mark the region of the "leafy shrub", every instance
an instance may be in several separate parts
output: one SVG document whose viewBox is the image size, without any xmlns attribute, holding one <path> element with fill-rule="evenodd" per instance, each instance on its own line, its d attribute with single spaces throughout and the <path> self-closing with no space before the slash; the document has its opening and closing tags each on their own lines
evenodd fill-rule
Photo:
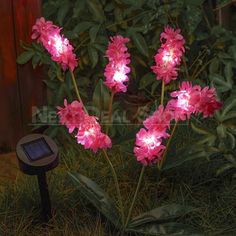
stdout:
<svg viewBox="0 0 236 236">
<path fill-rule="evenodd" d="M 218 25 L 211 2 L 202 0 L 186 1 L 163 1 L 147 0 L 125 1 L 119 0 L 109 1 L 103 0 L 79 1 L 60 0 L 44 2 L 44 16 L 65 27 L 63 32 L 75 46 L 75 51 L 79 56 L 79 68 L 75 72 L 79 77 L 78 83 L 84 100 L 89 104 L 91 99 L 98 111 L 108 110 L 110 95 L 102 83 L 103 75 L 103 69 L 106 64 L 106 60 L 103 56 L 107 47 L 109 36 L 120 34 L 132 39 L 129 46 L 132 57 L 132 73 L 127 98 L 120 96 L 119 102 L 114 104 L 113 111 L 126 109 L 128 113 L 133 107 L 127 104 L 130 98 L 135 101 L 133 105 L 139 106 L 140 97 L 144 100 L 143 107 L 147 106 L 149 110 L 153 110 L 160 99 L 160 83 L 154 79 L 154 75 L 150 71 L 150 66 L 154 64 L 153 57 L 160 45 L 159 37 L 164 25 L 168 24 L 174 27 L 181 27 L 187 42 L 187 51 L 180 70 L 179 79 L 166 87 L 166 91 L 170 91 L 176 88 L 179 80 L 191 80 L 194 84 L 211 85 L 217 88 L 218 96 L 225 102 L 223 109 L 216 114 L 209 123 L 203 122 L 200 116 L 191 121 L 191 126 L 195 132 L 201 135 L 201 140 L 193 146 L 185 146 L 183 154 L 180 158 L 164 165 L 164 169 L 176 167 L 184 162 L 199 158 L 221 158 L 221 167 L 216 173 L 220 174 L 225 171 L 236 167 L 235 148 L 235 137 L 236 131 L 235 127 L 236 107 L 233 76 L 236 65 L 236 57 L 235 34 Z M 68 72 L 63 72 L 59 66 L 49 58 L 40 45 L 32 43 L 32 45 L 24 45 L 26 51 L 18 59 L 18 63 L 24 63 L 31 59 L 34 67 L 41 63 L 47 65 L 49 80 L 44 80 L 52 92 L 48 102 L 50 107 L 55 107 L 63 102 L 64 97 L 68 97 L 71 103 L 75 94 Z M 70 174 L 82 191 L 115 226 L 119 227 L 118 214 L 110 209 L 116 209 L 111 205 L 110 200 L 100 188 L 84 176 L 77 174 Z M 134 231 L 147 233 L 152 228 L 154 233 L 162 230 L 152 223 L 157 222 L 161 209 L 159 208 L 133 219 L 129 225 L 129 230 L 135 229 Z M 122 128 L 118 125 L 113 126 L 112 135 L 116 144 L 123 142 L 132 142 L 136 128 L 131 128 L 121 122 Z M 54 136 L 59 132 L 66 134 L 61 127 L 49 127 L 47 133 Z M 167 231 L 173 229 L 173 224 L 165 226 Z M 175 206 L 169 208 L 176 218 L 177 212 L 172 212 Z M 121 133 L 123 140 L 118 140 Z M 151 220 L 147 217 L 153 216 Z"/>
</svg>

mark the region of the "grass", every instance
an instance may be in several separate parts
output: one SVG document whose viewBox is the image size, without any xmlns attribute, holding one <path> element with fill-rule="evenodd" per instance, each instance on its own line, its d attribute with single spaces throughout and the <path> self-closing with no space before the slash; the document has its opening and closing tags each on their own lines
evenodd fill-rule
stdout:
<svg viewBox="0 0 236 236">
<path fill-rule="evenodd" d="M 72 147 L 68 145 L 61 153 L 61 163 L 56 169 L 48 174 L 48 180 L 53 208 L 53 218 L 49 223 L 47 227 L 40 222 L 40 202 L 36 177 L 20 175 L 14 183 L 10 182 L 5 185 L 0 197 L 0 235 L 69 235 L 89 235 L 95 236 L 110 235 L 121 235 L 106 220 L 106 219 L 97 212 L 92 205 L 87 202 L 76 189 L 67 175 L 67 170 L 76 170 L 94 180 L 114 198 L 116 193 L 109 168 L 101 152 L 95 155 L 88 151 L 76 150 Z M 155 167 L 147 168 L 139 195 L 133 211 L 133 216 L 137 215 L 143 212 L 167 203 L 177 203 L 191 205 L 196 209 L 193 212 L 181 220 L 203 231 L 205 235 L 213 236 L 214 235 L 224 236 L 231 235 L 236 235 L 236 207 L 235 203 L 236 195 L 236 189 L 235 180 L 231 179 L 230 176 L 216 177 L 213 162 L 209 162 L 197 161 L 191 164 L 186 164 L 180 168 L 163 173 L 159 181 L 157 181 L 158 175 Z M 113 152 L 108 153 L 117 171 L 120 182 L 122 196 L 125 206 L 126 216 L 134 192 L 141 167 L 132 156 L 120 152 L 120 148 L 116 148 Z"/>
</svg>

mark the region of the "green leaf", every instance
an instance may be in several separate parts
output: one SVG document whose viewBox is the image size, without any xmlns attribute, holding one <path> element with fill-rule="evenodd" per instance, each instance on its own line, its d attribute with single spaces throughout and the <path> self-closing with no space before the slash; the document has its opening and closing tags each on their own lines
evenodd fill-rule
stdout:
<svg viewBox="0 0 236 236">
<path fill-rule="evenodd" d="M 83 21 L 85 22 L 82 22 L 76 25 L 74 29 L 73 28 L 73 33 L 77 33 L 78 34 L 82 32 L 84 32 L 88 29 L 93 25 L 93 23 L 88 21 Z"/>
<path fill-rule="evenodd" d="M 201 128 L 197 126 L 192 122 L 191 121 L 191 126 L 194 131 L 199 134 L 206 135 L 212 135 L 212 133 L 208 130 L 204 128 Z"/>
<path fill-rule="evenodd" d="M 188 206 L 185 206 L 177 204 L 167 204 L 169 205 L 162 206 L 154 209 L 148 212 L 144 213 L 137 217 L 133 218 L 129 224 L 128 225 L 129 228 L 135 228 L 141 225 L 142 225 L 153 222 L 160 223 L 161 223 L 164 221 L 169 221 L 177 218 L 187 214 L 193 210 L 193 208 Z"/>
<path fill-rule="evenodd" d="M 150 72 L 146 74 L 140 79 L 139 84 L 139 89 L 143 89 L 147 87 L 147 86 L 151 84 L 155 81 L 154 78 L 155 80 L 155 75 L 152 73 Z"/>
<path fill-rule="evenodd" d="M 17 57 L 17 63 L 20 64 L 25 64 L 34 56 L 35 52 L 31 50 L 30 51 L 26 51 L 21 54 Z"/>
<path fill-rule="evenodd" d="M 115 205 L 108 195 L 93 181 L 85 176 L 82 175 L 78 173 L 72 172 L 74 173 L 70 172 L 68 173 L 76 185 L 81 194 L 91 203 L 96 207 L 98 211 L 99 211 L 111 222 L 116 226 L 119 227 L 120 225 L 120 216 L 118 211 Z"/>
<path fill-rule="evenodd" d="M 135 45 L 140 53 L 145 56 L 148 57 L 149 57 L 148 47 L 146 42 L 144 38 L 141 34 L 134 31 L 131 31 L 131 35 Z"/>
<path fill-rule="evenodd" d="M 65 17 L 67 14 L 70 8 L 70 4 L 69 1 L 63 1 L 63 2 L 60 7 L 58 11 L 57 18 L 59 24 L 62 25 Z"/>
<path fill-rule="evenodd" d="M 222 93 L 228 91 L 232 89 L 232 82 L 228 80 L 224 80 L 226 79 L 221 75 L 217 74 L 213 74 L 209 76 L 209 78 L 213 83 L 216 88 L 217 88 L 217 91 Z"/>
<path fill-rule="evenodd" d="M 193 161 L 197 159 L 206 157 L 207 155 L 207 153 L 203 150 L 194 152 L 187 150 L 189 151 L 183 152 L 178 152 L 178 154 L 173 158 L 168 158 L 165 162 L 163 167 L 162 170 L 167 170 L 171 169 L 176 168 L 186 163 L 186 162 Z"/>
<path fill-rule="evenodd" d="M 189 33 L 193 33 L 194 32 L 201 21 L 202 17 L 202 13 L 201 8 L 198 7 L 193 5 L 189 5 L 187 6 L 186 17 L 186 21 L 188 26 L 189 32 Z M 194 11 L 194 15 L 193 13 Z"/>
<path fill-rule="evenodd" d="M 32 58 L 32 63 L 34 70 L 39 63 L 40 61 L 40 56 L 38 54 L 34 54 L 34 56 Z"/>
<path fill-rule="evenodd" d="M 210 64 L 209 69 L 210 74 L 216 74 L 218 72 L 220 63 L 219 64 L 219 60 L 216 56 L 216 58 L 214 58 Z"/>
<path fill-rule="evenodd" d="M 216 174 L 217 176 L 222 174 L 228 170 L 233 169 L 231 168 L 235 168 L 233 167 L 235 166 L 230 163 L 223 165 L 222 167 L 217 170 Z"/>
<path fill-rule="evenodd" d="M 120 145 L 124 143 L 129 141 L 134 140 L 135 136 L 136 138 L 136 133 L 138 132 L 139 128 L 136 128 L 130 131 L 126 134 L 124 136 L 124 134 L 120 136 L 113 141 L 113 145 Z"/>
<path fill-rule="evenodd" d="M 58 82 L 50 80 L 43 80 L 43 81 L 47 86 L 49 89 L 54 90 L 58 89 Z"/>
<path fill-rule="evenodd" d="M 90 60 L 92 63 L 92 68 L 93 68 L 97 65 L 98 59 L 98 53 L 97 51 L 93 46 L 89 45 L 88 48 L 88 53 Z"/>
<path fill-rule="evenodd" d="M 219 124 L 221 125 L 218 125 L 216 129 L 217 131 L 218 136 L 221 138 L 225 138 L 226 136 L 226 128 L 223 124 Z"/>
<path fill-rule="evenodd" d="M 105 20 L 105 16 L 100 2 L 98 1 L 100 0 L 90 0 L 85 2 L 89 5 L 88 6 L 90 11 L 94 17 L 94 19 L 95 19 L 101 23 Z"/>
<path fill-rule="evenodd" d="M 100 79 L 95 88 L 93 95 L 93 103 L 99 110 L 100 111 L 107 111 L 109 106 L 110 97 L 110 93 L 108 89 L 104 84 L 102 80 Z"/>
<path fill-rule="evenodd" d="M 127 231 L 139 233 L 143 233 L 141 234 L 152 236 L 150 235 L 157 236 L 203 236 L 203 234 L 199 233 L 200 232 L 193 228 L 188 225 L 179 223 L 164 223 L 162 224 L 151 223 L 138 227 L 134 229 L 133 228 L 129 229 L 128 227 Z"/>
<path fill-rule="evenodd" d="M 90 35 L 91 42 L 95 42 L 96 37 L 98 32 L 100 28 L 100 25 L 96 25 L 92 27 L 91 27 L 89 31 L 89 35 Z"/>
</svg>

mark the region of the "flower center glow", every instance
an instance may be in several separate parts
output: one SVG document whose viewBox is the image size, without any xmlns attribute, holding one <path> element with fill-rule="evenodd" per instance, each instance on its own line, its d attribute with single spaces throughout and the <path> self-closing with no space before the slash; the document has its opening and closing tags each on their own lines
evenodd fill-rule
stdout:
<svg viewBox="0 0 236 236">
<path fill-rule="evenodd" d="M 166 51 L 164 54 L 163 58 L 162 58 L 165 63 L 172 62 L 174 61 L 173 54 L 173 52 L 171 51 Z"/>
<path fill-rule="evenodd" d="M 153 135 L 149 135 L 151 136 L 148 136 L 144 138 L 143 137 L 143 142 L 150 148 L 154 148 L 154 147 L 159 145 L 160 143 L 161 142 L 157 142 L 156 137 Z"/>
<path fill-rule="evenodd" d="M 63 38 L 59 35 L 54 35 L 49 39 L 48 44 L 49 45 L 53 45 L 53 48 L 54 46 L 56 52 L 59 54 L 63 53 L 64 49 L 64 45 Z"/>
<path fill-rule="evenodd" d="M 114 81 L 119 82 L 121 82 L 125 81 L 126 77 L 126 75 L 122 72 L 119 70 L 117 71 L 116 71 L 113 77 Z"/>
<path fill-rule="evenodd" d="M 54 40 L 55 44 L 54 45 L 56 49 L 59 53 L 62 53 L 63 51 L 63 41 L 61 37 L 59 36 L 54 36 Z"/>
<path fill-rule="evenodd" d="M 92 135 L 96 134 L 95 133 L 95 129 L 93 128 L 91 128 L 86 131 L 84 133 L 85 136 Z"/>
<path fill-rule="evenodd" d="M 182 91 L 182 92 L 178 97 L 178 106 L 186 110 L 188 110 L 189 106 L 190 95 L 189 94 L 187 91 Z"/>
</svg>

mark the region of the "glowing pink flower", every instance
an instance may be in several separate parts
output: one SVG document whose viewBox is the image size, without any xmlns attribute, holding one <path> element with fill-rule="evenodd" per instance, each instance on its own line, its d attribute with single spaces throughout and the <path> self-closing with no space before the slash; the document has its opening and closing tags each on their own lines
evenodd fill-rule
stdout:
<svg viewBox="0 0 236 236">
<path fill-rule="evenodd" d="M 136 140 L 134 149 L 134 153 L 137 159 L 137 161 L 141 162 L 144 165 L 146 165 L 154 163 L 161 159 L 165 146 L 160 143 L 162 143 L 162 139 L 161 139 L 164 134 L 165 137 L 165 134 L 150 130 L 148 132 L 146 129 L 142 128 L 136 135 Z"/>
<path fill-rule="evenodd" d="M 104 75 L 106 78 L 105 82 L 104 82 L 107 87 L 111 89 L 114 93 L 119 92 L 125 92 L 127 91 L 127 87 L 124 83 L 128 81 L 129 79 L 127 75 L 130 71 L 130 68 L 127 66 L 130 62 L 130 58 L 129 60 L 130 54 L 126 51 L 128 50 L 126 46 L 125 47 L 125 43 L 129 42 L 129 39 L 123 37 L 119 35 L 116 36 L 112 37 L 111 36 L 111 41 L 108 46 L 108 48 L 106 52 L 106 57 L 108 57 L 109 61 L 105 69 Z"/>
<path fill-rule="evenodd" d="M 32 34 L 31 38 L 33 39 L 37 39 L 37 42 L 44 44 L 47 44 L 48 40 L 48 35 L 51 34 L 52 31 L 59 33 L 60 31 L 59 27 L 55 26 L 52 21 L 44 21 L 46 20 L 42 17 L 38 19 L 37 19 L 35 24 L 32 28 Z"/>
<path fill-rule="evenodd" d="M 72 133 L 76 128 L 77 130 L 77 134 L 75 137 L 77 138 L 77 142 L 85 147 L 85 149 L 92 149 L 96 153 L 98 149 L 109 148 L 110 148 L 112 144 L 110 139 L 106 134 L 102 133 L 100 125 L 97 121 L 97 118 L 93 116 L 88 116 L 90 115 L 86 114 L 81 103 L 77 101 L 74 101 L 70 104 L 67 103 L 66 98 L 64 101 L 64 108 L 60 107 L 58 107 L 58 112 L 60 123 L 64 125 L 69 129 L 69 133 Z"/>
<path fill-rule="evenodd" d="M 180 35 L 180 29 L 175 30 L 169 27 L 166 27 L 164 32 L 161 35 L 161 39 L 162 43 L 160 48 L 154 58 L 155 60 L 155 65 L 151 67 L 153 71 L 156 75 L 156 79 L 158 80 L 162 80 L 167 84 L 172 80 L 176 80 L 178 75 L 177 69 L 178 70 L 177 66 L 181 64 L 181 58 L 184 52 L 185 51 L 184 46 L 185 41 L 182 35 Z"/>
<path fill-rule="evenodd" d="M 168 26 L 166 26 L 164 30 L 165 31 L 161 33 L 161 38 L 160 38 L 162 43 L 164 43 L 164 44 L 172 47 L 179 50 L 181 54 L 181 52 L 185 52 L 185 48 L 184 47 L 185 41 L 182 35 L 180 34 L 181 30 L 179 29 L 174 30 L 174 29 Z"/>
<path fill-rule="evenodd" d="M 77 101 L 74 101 L 70 104 L 69 105 L 67 101 L 65 98 L 64 103 L 65 108 L 59 107 L 56 108 L 59 110 L 57 114 L 58 114 L 59 118 L 61 124 L 65 125 L 69 130 L 69 133 L 71 133 L 75 130 L 73 129 L 79 128 L 81 123 L 84 119 L 85 114 L 83 108 L 82 104 Z"/>
<path fill-rule="evenodd" d="M 36 24 L 33 26 L 32 31 L 32 39 L 37 39 L 38 43 L 39 41 L 51 55 L 52 60 L 57 62 L 61 65 L 63 70 L 65 70 L 68 68 L 73 71 L 74 69 L 77 65 L 77 61 L 76 56 L 73 52 L 73 48 L 70 44 L 67 38 L 60 34 L 61 28 L 55 25 L 50 21 L 46 21 L 42 16 L 41 18 L 36 20 Z"/>
<path fill-rule="evenodd" d="M 134 149 L 134 153 L 138 161 L 145 165 L 151 164 L 161 160 L 164 148 L 166 147 L 162 144 L 162 140 L 168 138 L 169 134 L 165 131 L 170 127 L 170 122 L 172 118 L 172 112 L 160 105 L 158 109 L 154 112 L 152 116 L 149 117 L 143 122 L 146 129 L 142 128 L 136 135 L 136 140 Z"/>
<path fill-rule="evenodd" d="M 168 102 L 167 107 L 169 109 L 173 111 L 174 117 L 174 118 L 176 121 L 181 120 L 186 120 L 187 118 L 189 119 L 192 113 L 193 114 L 195 111 L 195 103 L 194 105 L 192 94 L 196 91 L 198 90 L 198 86 L 191 86 L 193 85 L 189 82 L 184 82 L 180 85 L 179 90 L 180 91 L 175 91 L 171 93 L 171 96 L 177 99 L 172 99 Z"/>
<path fill-rule="evenodd" d="M 217 109 L 221 108 L 222 104 L 218 101 L 217 100 L 215 90 L 214 88 L 209 89 L 209 87 L 206 87 L 202 89 L 199 85 L 194 85 L 194 86 L 189 82 L 183 82 L 180 86 L 180 87 L 179 91 L 175 91 L 171 93 L 172 98 L 173 97 L 177 99 L 172 99 L 168 102 L 167 107 L 169 109 L 173 112 L 175 120 L 185 120 L 190 118 L 191 114 L 196 113 L 203 113 L 203 117 L 212 116 Z"/>
<path fill-rule="evenodd" d="M 109 148 L 111 147 L 111 141 L 109 137 L 105 134 L 101 132 L 101 128 L 95 117 L 87 115 L 86 115 L 85 119 L 82 123 L 78 130 L 78 132 L 76 136 L 77 140 L 77 142 L 85 147 L 85 149 L 91 149 L 95 152 L 97 152 L 98 149 Z"/>
<path fill-rule="evenodd" d="M 200 90 L 198 94 L 193 94 L 193 98 L 195 102 L 195 106 L 196 112 L 201 113 L 202 113 L 204 118 L 213 116 L 216 110 L 220 109 L 222 107 L 222 103 L 217 100 L 215 88 L 209 88 L 208 86 Z"/>
<path fill-rule="evenodd" d="M 153 130 L 161 132 L 165 132 L 168 127 L 169 129 L 170 125 L 170 121 L 173 119 L 173 115 L 172 111 L 168 110 L 168 108 L 165 109 L 164 106 L 160 105 L 158 109 L 150 116 L 143 122 L 144 126 L 149 130 Z"/>
</svg>

